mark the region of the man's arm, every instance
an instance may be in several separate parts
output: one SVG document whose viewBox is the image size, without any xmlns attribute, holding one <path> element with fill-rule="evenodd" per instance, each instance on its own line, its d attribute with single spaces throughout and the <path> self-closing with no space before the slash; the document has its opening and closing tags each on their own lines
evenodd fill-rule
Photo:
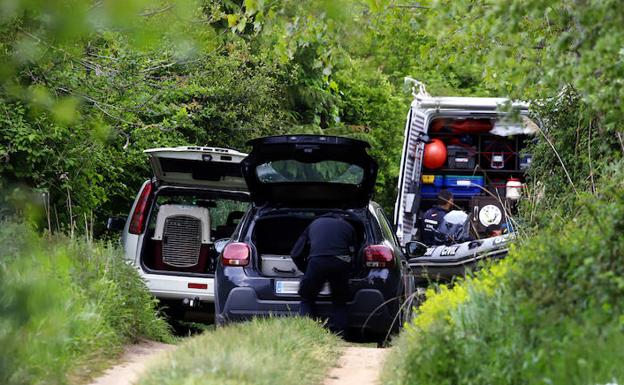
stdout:
<svg viewBox="0 0 624 385">
<path fill-rule="evenodd" d="M 305 272 L 307 266 L 306 262 L 308 258 L 310 249 L 309 240 L 309 227 L 304 230 L 304 231 L 298 239 L 291 251 L 291 257 L 293 261 L 297 267 L 300 271 Z"/>
</svg>

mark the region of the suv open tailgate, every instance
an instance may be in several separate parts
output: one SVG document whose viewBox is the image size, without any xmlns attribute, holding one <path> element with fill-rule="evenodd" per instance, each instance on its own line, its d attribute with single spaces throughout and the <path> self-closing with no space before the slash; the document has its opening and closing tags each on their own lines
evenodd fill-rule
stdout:
<svg viewBox="0 0 624 385">
<path fill-rule="evenodd" d="M 199 186 L 231 191 L 247 191 L 247 187 L 241 171 L 240 164 L 247 154 L 231 149 L 191 146 L 160 148 L 150 149 L 143 151 L 149 155 L 151 165 L 155 178 L 163 184 L 170 185 Z"/>
</svg>

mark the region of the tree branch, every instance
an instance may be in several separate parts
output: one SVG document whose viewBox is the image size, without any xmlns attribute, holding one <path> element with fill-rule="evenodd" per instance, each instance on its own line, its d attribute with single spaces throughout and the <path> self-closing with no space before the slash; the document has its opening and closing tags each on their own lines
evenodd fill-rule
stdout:
<svg viewBox="0 0 624 385">
<path fill-rule="evenodd" d="M 174 4 L 170 4 L 158 10 L 148 11 L 143 13 L 139 13 L 139 16 L 148 17 L 149 17 L 162 13 L 166 12 L 173 8 L 174 8 Z"/>
</svg>

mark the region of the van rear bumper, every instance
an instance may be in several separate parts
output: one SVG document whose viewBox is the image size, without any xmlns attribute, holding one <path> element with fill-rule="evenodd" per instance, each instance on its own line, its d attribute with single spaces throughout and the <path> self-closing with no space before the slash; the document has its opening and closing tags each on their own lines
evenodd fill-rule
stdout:
<svg viewBox="0 0 624 385">
<path fill-rule="evenodd" d="M 214 278 L 210 277 L 196 277 L 182 276 L 154 274 L 147 273 L 141 269 L 138 269 L 140 275 L 145 282 L 151 294 L 160 299 L 176 300 L 193 299 L 198 299 L 202 302 L 207 302 L 214 303 Z"/>
<path fill-rule="evenodd" d="M 219 323 L 237 322 L 248 320 L 254 317 L 281 316 L 293 316 L 298 314 L 300 302 L 292 300 L 262 300 L 258 298 L 252 287 L 236 287 L 229 292 L 223 308 L 217 316 Z M 353 301 L 347 302 L 348 325 L 349 329 L 357 329 L 366 333 L 385 334 L 392 326 L 395 314 L 391 314 L 390 308 L 398 308 L 396 301 L 391 301 L 387 304 L 383 304 L 385 300 L 380 290 L 370 289 L 361 289 L 356 292 Z M 330 301 L 317 301 L 317 315 L 322 318 L 327 318 L 331 315 L 332 306 Z"/>
</svg>

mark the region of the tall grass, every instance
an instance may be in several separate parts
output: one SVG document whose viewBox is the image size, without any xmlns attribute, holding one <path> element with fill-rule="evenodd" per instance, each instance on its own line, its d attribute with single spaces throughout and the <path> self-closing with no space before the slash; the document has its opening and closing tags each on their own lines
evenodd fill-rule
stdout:
<svg viewBox="0 0 624 385">
<path fill-rule="evenodd" d="M 505 262 L 484 270 L 450 289 L 444 287 L 430 292 L 416 319 L 408 325 L 396 343 L 393 353 L 384 370 L 384 384 L 553 384 L 580 385 L 624 382 L 624 263 L 624 169 L 620 163 L 609 180 L 602 181 L 599 195 L 580 194 L 574 204 L 574 210 L 565 216 L 553 216 L 549 224 L 514 248 Z"/>
<path fill-rule="evenodd" d="M 255 319 L 249 322 L 227 326 L 194 338 L 180 346 L 174 353 L 167 356 L 165 361 L 157 362 L 140 381 L 138 385 L 173 385 L 184 384 L 207 385 L 243 385 L 247 384 L 286 385 L 294 384 L 303 385 L 320 383 L 330 366 L 334 364 L 338 356 L 340 340 L 316 322 L 306 318 L 273 318 L 271 319 Z"/>
<path fill-rule="evenodd" d="M 0 323 L 0 383 L 8 385 L 27 384 L 63 384 L 77 377 L 89 376 L 90 370 L 105 358 L 120 352 L 123 345 L 141 338 L 168 341 L 172 338 L 167 324 L 157 314 L 154 301 L 133 268 L 125 263 L 119 251 L 109 245 L 72 240 L 63 237 L 43 238 L 34 234 L 24 225 L 4 222 L 0 224 Z"/>
</svg>

